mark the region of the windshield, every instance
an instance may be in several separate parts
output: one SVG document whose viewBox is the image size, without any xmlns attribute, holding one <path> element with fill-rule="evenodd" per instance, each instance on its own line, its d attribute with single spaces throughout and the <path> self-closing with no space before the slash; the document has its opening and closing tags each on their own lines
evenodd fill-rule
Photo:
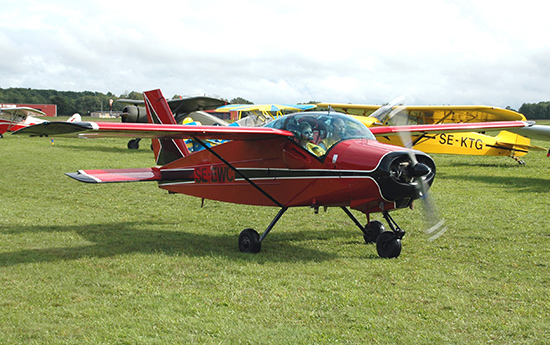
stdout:
<svg viewBox="0 0 550 345">
<path fill-rule="evenodd" d="M 320 146 L 322 150 L 326 151 L 333 145 L 341 140 L 352 139 L 370 139 L 375 140 L 375 137 L 367 127 L 359 121 L 348 115 L 338 113 L 316 112 L 307 112 L 283 116 L 265 125 L 265 127 L 288 130 L 296 134 L 296 140 L 305 142 L 302 145 L 312 151 L 311 147 L 315 145 Z M 323 154 L 316 153 L 318 156 Z"/>
</svg>

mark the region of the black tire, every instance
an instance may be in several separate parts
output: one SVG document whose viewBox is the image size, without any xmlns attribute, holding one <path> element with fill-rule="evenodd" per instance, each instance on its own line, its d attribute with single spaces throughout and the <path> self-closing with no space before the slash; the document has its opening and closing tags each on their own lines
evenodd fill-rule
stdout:
<svg viewBox="0 0 550 345">
<path fill-rule="evenodd" d="M 244 253 L 256 253 L 260 252 L 261 248 L 260 235 L 253 229 L 248 228 L 242 231 L 239 236 L 238 242 L 239 246 L 239 250 Z"/>
<path fill-rule="evenodd" d="M 396 234 L 391 231 L 384 231 L 379 235 L 376 243 L 378 255 L 382 258 L 395 258 L 399 256 L 402 248 L 401 239 L 397 238 Z"/>
<path fill-rule="evenodd" d="M 127 145 L 128 149 L 139 149 L 139 145 L 140 139 L 133 139 L 129 141 Z"/>
<path fill-rule="evenodd" d="M 378 237 L 385 229 L 384 225 L 379 221 L 377 220 L 373 220 L 371 221 L 365 225 L 365 229 L 364 234 L 363 236 L 366 243 L 369 244 L 376 243 Z"/>
</svg>

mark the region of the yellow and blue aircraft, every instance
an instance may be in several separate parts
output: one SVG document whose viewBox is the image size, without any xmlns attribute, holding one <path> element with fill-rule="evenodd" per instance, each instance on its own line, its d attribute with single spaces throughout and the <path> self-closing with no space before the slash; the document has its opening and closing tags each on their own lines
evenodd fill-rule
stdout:
<svg viewBox="0 0 550 345">
<path fill-rule="evenodd" d="M 231 104 L 222 106 L 216 109 L 215 112 L 225 112 L 234 111 L 238 112 L 238 118 L 240 121 L 243 112 L 251 113 L 258 117 L 263 122 L 268 121 L 292 112 L 299 112 L 312 109 L 317 106 L 313 104 L 296 104 L 292 105 L 282 104 Z"/>
<path fill-rule="evenodd" d="M 352 115 L 369 127 L 395 125 L 395 114 L 399 112 L 399 125 L 441 124 L 446 123 L 462 123 L 500 121 L 527 121 L 524 115 L 511 110 L 491 106 L 475 105 L 458 106 L 454 105 L 438 106 L 411 106 L 347 104 L 339 103 L 318 103 L 317 107 L 329 107 L 335 110 Z M 415 149 L 429 153 L 457 154 L 464 155 L 509 156 L 521 164 L 526 163 L 518 157 L 526 155 L 530 150 L 539 151 L 546 151 L 545 148 L 531 145 L 529 138 L 507 131 L 501 131 L 495 136 L 475 132 L 453 133 L 425 134 L 412 137 L 412 144 Z M 401 146 L 406 145 L 399 136 L 378 137 L 380 142 Z"/>
</svg>

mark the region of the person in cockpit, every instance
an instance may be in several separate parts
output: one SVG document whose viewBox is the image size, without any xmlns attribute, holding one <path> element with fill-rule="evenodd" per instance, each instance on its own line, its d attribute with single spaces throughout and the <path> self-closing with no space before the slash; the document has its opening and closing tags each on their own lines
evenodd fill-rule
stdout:
<svg viewBox="0 0 550 345">
<path fill-rule="evenodd" d="M 313 138 L 313 133 L 311 125 L 307 122 L 303 121 L 305 122 L 300 123 L 300 137 L 299 144 L 306 149 L 311 152 L 318 156 L 322 156 L 327 152 L 318 145 L 317 145 L 312 142 Z"/>
<path fill-rule="evenodd" d="M 319 143 L 319 146 L 326 151 L 333 145 L 337 142 L 343 139 L 346 131 L 346 125 L 344 121 L 340 118 L 334 118 L 331 123 L 332 127 L 332 130 L 328 136 Z"/>
</svg>

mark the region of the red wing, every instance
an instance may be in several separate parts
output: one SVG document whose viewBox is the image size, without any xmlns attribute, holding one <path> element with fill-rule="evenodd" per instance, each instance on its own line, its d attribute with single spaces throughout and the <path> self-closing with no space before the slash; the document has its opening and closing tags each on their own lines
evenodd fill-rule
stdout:
<svg viewBox="0 0 550 345">
<path fill-rule="evenodd" d="M 100 137 L 157 138 L 187 139 L 188 138 L 208 139 L 231 140 L 251 140 L 268 139 L 281 136 L 292 137 L 293 133 L 283 130 L 264 127 L 247 128 L 228 126 L 195 126 L 129 123 L 89 122 L 75 122 L 71 123 L 65 122 L 47 122 L 18 130 L 13 134 L 20 134 L 34 136 L 50 136 L 83 137 L 89 138 Z"/>
<path fill-rule="evenodd" d="M 375 136 L 382 136 L 397 135 L 403 132 L 407 132 L 413 135 L 418 135 L 427 133 L 459 132 L 468 132 L 490 130 L 505 130 L 511 128 L 520 128 L 528 126 L 530 122 L 518 121 L 497 121 L 495 122 L 463 123 L 454 123 L 431 125 L 392 126 L 387 126 L 373 127 L 369 128 Z"/>
</svg>

